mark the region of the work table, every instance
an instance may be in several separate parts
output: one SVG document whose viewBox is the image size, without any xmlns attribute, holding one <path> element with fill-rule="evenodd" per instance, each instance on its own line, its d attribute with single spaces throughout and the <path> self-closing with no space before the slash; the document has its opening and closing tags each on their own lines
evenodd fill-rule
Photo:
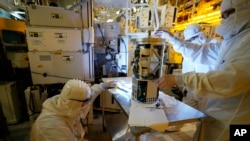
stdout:
<svg viewBox="0 0 250 141">
<path fill-rule="evenodd" d="M 169 126 L 185 124 L 186 123 L 197 122 L 201 121 L 203 122 L 207 120 L 209 121 L 211 119 L 209 116 L 202 112 L 178 100 L 176 100 L 176 105 L 175 105 L 171 107 L 166 107 L 165 110 L 166 115 L 169 122 Z M 117 88 L 113 89 L 108 90 L 112 95 L 115 99 L 123 111 L 125 116 L 126 116 L 125 120 L 129 118 L 129 112 L 131 104 L 131 92 L 122 90 Z M 129 127 L 133 135 L 136 136 L 136 140 L 139 140 L 139 136 L 142 134 L 150 131 L 150 127 Z M 130 77 L 117 77 L 115 78 L 103 78 L 104 83 L 105 81 L 121 81 L 127 83 L 132 83 L 132 78 Z M 202 132 L 199 133 L 202 134 Z"/>
</svg>

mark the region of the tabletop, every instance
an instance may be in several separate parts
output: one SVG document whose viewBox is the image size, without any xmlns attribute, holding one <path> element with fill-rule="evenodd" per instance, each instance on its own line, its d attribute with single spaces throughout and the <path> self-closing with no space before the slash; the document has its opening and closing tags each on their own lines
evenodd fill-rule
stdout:
<svg viewBox="0 0 250 141">
<path fill-rule="evenodd" d="M 206 119 L 206 118 L 210 119 L 210 117 L 206 114 L 178 100 L 176 100 L 176 105 L 175 105 L 171 107 L 167 107 L 166 106 L 165 111 L 169 124 L 169 126 L 177 125 L 194 122 L 201 121 L 201 119 Z M 115 89 L 110 89 L 108 90 L 113 96 L 126 115 L 128 118 L 129 116 L 129 111 L 131 104 L 131 91 L 128 91 L 132 89 L 130 88 L 126 89 L 114 88 Z M 111 78 L 103 78 L 104 83 L 105 82 L 110 81 L 116 81 L 124 83 L 131 84 L 132 82 L 132 77 L 115 77 Z M 148 132 L 150 129 L 143 127 L 144 128 L 137 127 L 133 127 L 131 128 L 139 134 L 143 133 Z M 138 130 L 143 130 L 141 131 L 137 131 Z M 135 133 L 136 135 L 137 135 L 137 133 Z"/>
</svg>

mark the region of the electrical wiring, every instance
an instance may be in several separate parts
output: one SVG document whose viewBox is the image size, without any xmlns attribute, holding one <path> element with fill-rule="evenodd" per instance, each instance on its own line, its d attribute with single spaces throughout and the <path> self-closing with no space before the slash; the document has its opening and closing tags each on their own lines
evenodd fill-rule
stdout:
<svg viewBox="0 0 250 141">
<path fill-rule="evenodd" d="M 45 77 L 49 76 L 52 77 L 62 78 L 67 79 L 75 79 L 70 77 L 65 77 L 54 75 L 50 75 L 46 73 L 40 73 L 31 71 L 31 73 L 41 75 Z"/>
</svg>

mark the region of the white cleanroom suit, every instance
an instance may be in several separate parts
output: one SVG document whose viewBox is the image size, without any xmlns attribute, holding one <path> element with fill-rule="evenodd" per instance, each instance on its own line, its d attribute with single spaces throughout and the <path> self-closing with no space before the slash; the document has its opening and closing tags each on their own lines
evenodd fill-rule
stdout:
<svg viewBox="0 0 250 141">
<path fill-rule="evenodd" d="M 164 30 L 159 30 L 154 34 L 157 36 L 162 38 L 166 38 L 171 45 L 173 46 L 174 50 L 182 54 L 183 58 L 182 67 L 182 73 L 192 72 L 201 73 L 206 73 L 209 71 L 213 70 L 215 67 L 219 52 L 221 41 L 217 39 L 213 39 L 213 41 L 211 41 L 212 39 L 207 38 L 205 34 L 202 30 L 202 26 L 198 24 L 194 23 L 192 23 L 186 27 L 183 33 L 184 34 L 184 38 L 186 41 L 179 39 L 173 36 L 174 35 L 169 32 Z M 195 95 L 194 95 L 193 91 L 184 86 L 180 86 L 183 87 L 183 91 L 187 92 L 186 96 L 183 97 L 183 102 L 193 107 L 202 111 L 204 111 L 204 108 L 206 104 L 207 99 L 208 98 Z M 178 131 L 183 126 L 169 126 L 167 130 L 170 131 Z M 204 56 L 204 53 L 201 53 L 206 50 L 209 50 L 210 54 L 208 56 Z"/>
<path fill-rule="evenodd" d="M 202 26 L 196 23 L 191 23 L 193 24 L 188 25 L 183 32 L 184 36 L 184 39 L 189 42 L 187 42 L 174 38 L 170 38 L 169 41 L 173 46 L 176 51 L 182 53 L 183 58 L 182 67 L 182 73 L 192 72 L 193 71 L 199 73 L 206 73 L 214 69 L 218 57 L 220 44 L 221 44 L 221 41 L 217 39 L 213 39 L 213 40 L 206 37 L 205 33 L 203 31 Z M 184 87 L 185 91 L 187 90 L 187 95 L 183 98 L 183 102 L 193 107 L 203 111 L 206 103 L 206 98 L 198 97 L 194 97 L 192 91 L 185 88 Z M 184 54 L 185 50 L 189 50 L 187 49 L 193 44 L 189 44 L 191 43 L 196 44 L 194 48 L 198 50 L 191 50 L 193 51 L 197 51 L 197 55 L 190 56 L 189 54 Z M 208 60 L 203 59 L 203 53 L 199 54 L 200 50 L 210 49 L 210 53 L 209 57 L 205 58 Z M 180 45 L 179 42 L 183 42 Z"/>
<path fill-rule="evenodd" d="M 220 26 L 215 31 L 224 38 L 220 48 L 219 56 L 216 62 L 216 66 L 214 71 L 211 71 L 205 74 L 192 72 L 176 76 L 177 85 L 184 85 L 195 92 L 194 93 L 200 96 L 209 97 L 205 108 L 205 112 L 216 119 L 214 123 L 203 123 L 204 125 L 202 130 L 204 134 L 199 140 L 206 141 L 229 141 L 229 127 L 233 124 L 250 124 L 250 71 L 248 70 L 250 65 L 250 0 L 223 0 L 221 6 L 221 13 L 231 8 L 235 8 L 235 13 L 231 13 L 228 18 L 222 19 Z M 209 50 L 201 50 L 200 53 L 209 56 L 211 51 Z"/>
<path fill-rule="evenodd" d="M 32 126 L 30 134 L 30 141 L 80 141 L 84 140 L 84 136 L 85 132 L 80 122 L 80 118 L 85 118 L 89 110 L 89 107 L 95 99 L 104 89 L 104 83 L 99 84 L 95 84 L 90 88 L 87 84 L 80 80 L 71 79 L 64 86 L 60 94 L 47 99 L 43 104 L 43 108 L 41 113 Z"/>
<path fill-rule="evenodd" d="M 193 72 L 202 73 L 206 73 L 209 71 L 214 70 L 216 64 L 220 49 L 221 41 L 217 39 L 211 39 L 207 38 L 205 34 L 202 30 L 202 29 L 201 25 L 194 23 L 189 25 L 185 28 L 185 29 L 183 33 L 186 41 L 176 38 L 170 33 L 166 31 L 161 31 L 160 29 L 157 33 L 156 31 L 156 36 L 160 36 L 159 37 L 168 39 L 168 42 L 170 42 L 175 50 L 176 51 L 182 54 L 183 58 L 182 67 L 182 73 Z M 188 90 L 188 88 L 184 88 L 188 92 L 186 96 L 187 97 L 183 97 L 183 101 L 189 105 L 200 110 L 204 110 L 204 109 L 206 102 L 206 98 L 196 97 L 193 96 L 192 90 Z M 206 55 L 202 52 L 209 52 L 209 55 L 205 56 Z"/>
<path fill-rule="evenodd" d="M 180 47 L 178 43 L 176 44 L 175 45 L 175 40 L 170 40 L 170 42 L 173 46 L 176 51 L 181 53 L 184 52 L 185 48 L 190 46 L 191 45 L 187 43 L 191 43 L 199 45 L 199 46 L 196 47 L 205 48 L 213 47 L 211 48 L 213 49 L 210 56 L 205 60 L 201 62 L 200 62 L 195 58 L 202 58 L 201 54 L 193 56 L 191 56 L 187 54 L 182 54 L 183 58 L 182 67 L 182 73 L 185 73 L 193 71 L 203 73 L 205 73 L 209 71 L 214 69 L 216 60 L 217 60 L 219 47 L 221 42 L 218 39 L 217 41 L 219 42 L 214 42 L 215 38 L 214 40 L 207 38 L 205 34 L 202 30 L 203 30 L 201 26 L 201 25 L 194 23 L 189 25 L 188 25 L 183 32 L 185 40 L 189 42 L 187 42 L 183 41 L 181 45 Z M 200 50 L 199 48 L 196 49 Z"/>
<path fill-rule="evenodd" d="M 217 40 L 215 43 L 214 40 L 213 40 L 206 38 L 203 32 L 198 29 L 196 28 L 198 28 L 196 24 L 191 24 L 190 27 L 186 27 L 188 28 L 184 30 L 184 35 L 186 40 L 189 40 L 190 38 L 197 37 L 192 40 L 190 40 L 190 42 L 178 39 L 172 35 L 167 31 L 161 30 L 157 31 L 155 35 L 160 37 L 162 38 L 166 38 L 171 45 L 173 45 L 174 50 L 179 53 L 181 53 L 184 59 L 182 64 L 183 70 L 182 68 L 182 73 L 192 72 L 193 71 L 198 72 L 205 73 L 215 68 L 220 48 L 221 41 Z M 208 52 L 210 54 L 205 54 Z"/>
</svg>

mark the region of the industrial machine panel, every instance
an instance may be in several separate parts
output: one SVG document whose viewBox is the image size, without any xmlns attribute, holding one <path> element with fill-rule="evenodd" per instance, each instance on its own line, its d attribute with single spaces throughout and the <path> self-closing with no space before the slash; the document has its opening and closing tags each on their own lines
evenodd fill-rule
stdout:
<svg viewBox="0 0 250 141">
<path fill-rule="evenodd" d="M 177 9 L 175 6 L 168 5 L 164 4 L 166 5 L 159 6 L 158 9 L 158 14 L 160 22 L 160 26 L 166 28 L 172 28 L 174 25 L 176 21 Z"/>
<path fill-rule="evenodd" d="M 28 56 L 27 52 L 7 52 L 7 56 L 10 61 L 11 59 L 12 67 L 15 68 L 27 68 L 29 67 Z"/>
<path fill-rule="evenodd" d="M 27 26 L 26 31 L 27 40 L 28 46 L 29 51 L 75 51 L 81 51 L 82 49 L 81 30 L 70 28 L 61 28 L 41 27 L 37 27 Z"/>
<path fill-rule="evenodd" d="M 30 88 L 32 87 L 28 87 L 24 92 L 25 92 L 25 97 L 28 113 L 29 116 L 31 116 L 36 113 L 40 113 L 42 109 L 42 105 L 41 98 L 42 97 L 40 91 L 39 87 L 32 86 L 34 87 Z"/>
<path fill-rule="evenodd" d="M 104 23 L 103 27 L 104 25 L 104 36 L 106 37 L 110 37 L 110 38 L 114 37 L 112 38 L 117 38 L 120 33 L 120 24 L 117 22 L 106 22 L 108 23 Z"/>
<path fill-rule="evenodd" d="M 73 78 L 77 79 L 84 80 L 84 68 L 89 64 L 86 64 L 90 61 L 84 61 L 84 54 L 81 52 L 29 52 L 30 66 L 32 77 L 33 84 L 41 84 L 60 83 L 64 83 L 68 80 Z"/>
<path fill-rule="evenodd" d="M 1 53 L 4 57 L 6 55 L 8 60 L 12 63 L 11 64 L 12 68 L 28 68 L 28 53 L 27 55 L 28 48 L 26 42 L 25 35 L 23 32 L 12 30 L 6 29 L 2 29 L 0 32 L 0 39 L 2 50 L 2 51 L 5 51 Z M 5 66 L 4 66 L 4 67 L 8 68 Z"/>
<path fill-rule="evenodd" d="M 21 116 L 21 112 L 19 108 L 20 108 L 20 101 L 18 97 L 18 92 L 16 82 L 1 82 L 0 85 L 0 100 L 3 110 L 5 118 L 6 117 L 8 125 L 9 124 L 17 123 L 20 120 Z"/>
<path fill-rule="evenodd" d="M 137 28 L 145 29 L 149 28 L 149 29 L 153 27 L 153 19 L 152 21 L 153 17 L 152 12 L 150 8 L 151 7 L 141 7 L 141 9 L 139 10 L 141 10 L 137 16 L 137 23 L 138 27 Z"/>
<path fill-rule="evenodd" d="M 109 92 L 107 91 L 109 90 L 107 90 L 103 91 L 103 92 L 100 98 L 101 98 L 100 103 L 100 107 L 105 109 L 105 110 L 113 112 L 111 111 L 117 111 L 121 110 L 121 109 L 118 104 L 112 96 L 113 95 Z"/>
<path fill-rule="evenodd" d="M 80 28 L 82 25 L 81 18 L 80 14 L 72 10 L 67 10 L 61 7 L 42 6 L 36 5 L 38 6 L 29 6 L 27 7 L 28 21 L 28 25 L 47 26 L 66 27 L 73 27 Z M 39 18 L 39 17 L 43 17 L 44 18 Z"/>
</svg>

